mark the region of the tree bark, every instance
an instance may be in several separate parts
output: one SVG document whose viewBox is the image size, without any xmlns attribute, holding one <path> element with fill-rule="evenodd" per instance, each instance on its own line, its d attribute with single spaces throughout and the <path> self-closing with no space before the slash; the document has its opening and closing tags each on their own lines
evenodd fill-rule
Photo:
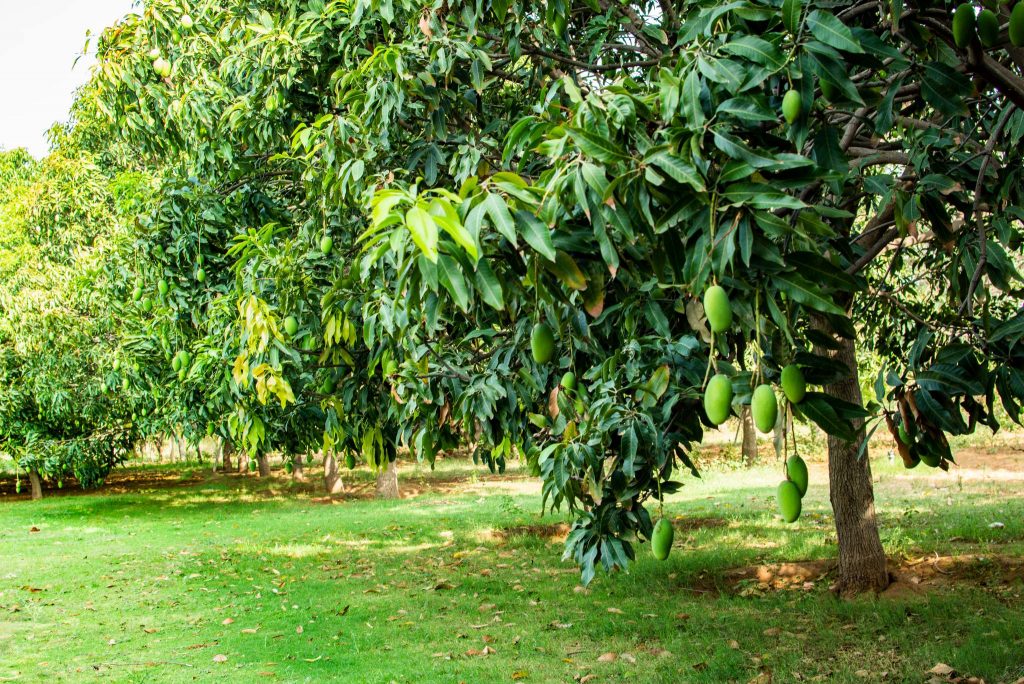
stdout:
<svg viewBox="0 0 1024 684">
<path fill-rule="evenodd" d="M 740 417 L 741 421 L 742 443 L 742 456 L 744 465 L 751 466 L 756 462 L 758 453 L 757 448 L 757 437 L 753 423 L 751 411 L 749 405 L 744 405 L 741 409 Z"/>
<path fill-rule="evenodd" d="M 270 476 L 271 472 L 268 454 L 262 453 L 257 455 L 256 460 L 257 460 L 259 477 L 262 478 L 266 478 Z"/>
<path fill-rule="evenodd" d="M 399 499 L 397 464 L 397 460 L 389 460 L 387 464 L 378 474 L 376 480 L 375 497 L 379 499 Z"/>
<path fill-rule="evenodd" d="M 36 468 L 31 468 L 28 473 L 30 481 L 31 495 L 32 500 L 39 500 L 43 498 L 41 479 L 39 472 Z"/>
<path fill-rule="evenodd" d="M 338 463 L 333 452 L 328 452 L 324 454 L 324 485 L 328 495 L 344 493 L 344 488 L 342 480 L 339 473 Z"/>
<path fill-rule="evenodd" d="M 305 481 L 303 455 L 299 454 L 294 457 L 293 462 L 293 468 L 292 477 L 294 481 L 302 482 Z M 307 454 L 306 458 L 308 458 Z"/>
<path fill-rule="evenodd" d="M 837 535 L 839 559 L 837 590 L 844 595 L 883 590 L 889 585 L 885 554 L 880 540 L 875 511 L 872 477 L 867 448 L 859 458 L 858 453 L 863 437 L 863 433 L 852 444 L 830 435 L 828 439 L 828 455 L 830 499 L 834 514 Z M 834 351 L 820 349 L 816 352 L 846 364 L 852 373 L 846 378 L 823 389 L 827 395 L 862 406 L 862 401 L 854 340 L 839 339 L 840 348 Z M 858 419 L 853 425 L 859 430 L 864 422 Z"/>
</svg>

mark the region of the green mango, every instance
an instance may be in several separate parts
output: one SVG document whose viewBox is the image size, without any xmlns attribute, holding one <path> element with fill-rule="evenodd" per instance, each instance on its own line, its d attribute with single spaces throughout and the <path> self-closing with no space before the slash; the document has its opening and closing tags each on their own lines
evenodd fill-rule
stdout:
<svg viewBox="0 0 1024 684">
<path fill-rule="evenodd" d="M 565 389 L 570 391 L 575 390 L 576 386 L 576 376 L 571 371 L 565 373 L 562 377 L 560 382 L 560 386 Z"/>
<path fill-rule="evenodd" d="M 989 9 L 983 9 L 978 15 L 976 20 L 977 24 L 977 34 L 982 44 L 987 47 L 993 47 L 999 42 L 999 20 L 995 12 Z"/>
<path fill-rule="evenodd" d="M 333 246 L 333 239 L 329 236 L 324 235 L 321 239 L 320 244 L 320 250 L 323 254 L 328 255 L 332 252 Z"/>
<path fill-rule="evenodd" d="M 952 32 L 956 46 L 964 49 L 969 45 L 975 34 L 976 19 L 974 6 L 969 3 L 963 3 L 957 7 L 954 13 L 952 23 Z"/>
<path fill-rule="evenodd" d="M 717 425 L 724 423 L 730 415 L 733 392 L 731 377 L 723 374 L 716 374 L 709 381 L 704 394 L 704 409 L 711 423 Z"/>
<path fill-rule="evenodd" d="M 807 492 L 809 481 L 809 477 L 808 468 L 804 460 L 798 455 L 795 454 L 787 459 L 786 466 L 788 479 L 794 483 L 797 487 L 802 498 Z"/>
<path fill-rule="evenodd" d="M 157 289 L 160 296 L 166 296 L 169 291 L 169 285 L 167 281 L 161 278 L 158 282 Z"/>
<path fill-rule="evenodd" d="M 782 101 L 782 111 L 783 117 L 787 124 L 792 125 L 799 119 L 802 109 L 802 97 L 799 91 L 795 89 L 790 89 L 785 94 Z"/>
<path fill-rule="evenodd" d="M 206 273 L 204 269 L 200 267 L 196 273 L 196 279 L 200 284 L 205 283 L 206 279 Z"/>
<path fill-rule="evenodd" d="M 670 521 L 665 518 L 661 518 L 655 525 L 652 533 L 651 542 L 651 546 L 654 557 L 659 560 L 666 560 L 670 553 L 674 538 L 674 529 Z"/>
<path fill-rule="evenodd" d="M 802 370 L 794 364 L 789 364 L 782 369 L 781 374 L 781 386 L 786 397 L 792 404 L 798 404 L 804 397 L 806 393 L 806 382 Z"/>
<path fill-rule="evenodd" d="M 1024 46 L 1024 0 L 1016 4 L 1011 12 L 1008 33 L 1011 42 L 1013 46 L 1018 47 Z"/>
<path fill-rule="evenodd" d="M 762 384 L 754 389 L 751 404 L 751 412 L 755 426 L 761 433 L 768 433 L 773 431 L 778 417 L 778 405 L 776 397 L 770 385 Z"/>
<path fill-rule="evenodd" d="M 297 334 L 299 326 L 297 319 L 293 316 L 290 315 L 285 318 L 284 323 L 284 328 L 286 333 L 291 337 L 295 336 Z"/>
<path fill-rule="evenodd" d="M 536 363 L 541 364 L 549 362 L 554 355 L 555 343 L 553 332 L 547 324 L 542 322 L 535 325 L 532 331 L 530 343 L 533 357 Z"/>
<path fill-rule="evenodd" d="M 801 498 L 799 490 L 796 484 L 789 480 L 784 480 L 778 485 L 777 492 L 777 500 L 780 512 L 785 522 L 790 523 L 794 522 L 800 517 L 801 511 Z"/>
<path fill-rule="evenodd" d="M 727 331 L 731 325 L 733 316 L 731 305 L 726 291 L 720 285 L 714 285 L 706 290 L 703 300 L 703 305 L 709 326 L 714 333 L 721 333 Z"/>
<path fill-rule="evenodd" d="M 353 470 L 356 466 L 356 459 L 354 453 L 350 450 L 346 455 L 346 465 L 349 470 Z"/>
</svg>

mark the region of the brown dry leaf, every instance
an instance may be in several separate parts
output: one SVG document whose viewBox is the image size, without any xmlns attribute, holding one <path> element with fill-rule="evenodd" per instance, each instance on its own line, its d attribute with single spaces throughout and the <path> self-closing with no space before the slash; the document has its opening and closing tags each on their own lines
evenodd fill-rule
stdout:
<svg viewBox="0 0 1024 684">
<path fill-rule="evenodd" d="M 419 28 L 424 35 L 428 39 L 432 37 L 433 32 L 430 26 L 429 15 L 428 13 L 424 12 L 421 16 L 418 24 Z"/>
<path fill-rule="evenodd" d="M 529 675 L 528 671 L 524 670 L 516 670 L 511 675 L 511 680 L 516 681 L 526 679 Z"/>
<path fill-rule="evenodd" d="M 582 594 L 587 595 L 591 592 L 586 588 L 580 585 L 578 585 L 573 588 L 573 592 L 577 594 Z"/>
<path fill-rule="evenodd" d="M 233 619 L 229 617 L 222 621 L 222 625 L 229 625 L 235 622 L 234 621 Z"/>
<path fill-rule="evenodd" d="M 598 676 L 595 674 L 588 674 L 578 679 L 579 684 L 585 684 L 596 678 Z"/>
<path fill-rule="evenodd" d="M 488 612 L 492 610 L 496 607 L 496 604 L 490 603 L 485 603 L 478 606 L 478 611 L 482 613 L 484 612 Z"/>
<path fill-rule="evenodd" d="M 152 634 L 157 632 L 158 630 L 154 628 L 143 628 L 144 633 L 148 634 Z"/>
<path fill-rule="evenodd" d="M 929 670 L 928 674 L 936 675 L 942 677 L 947 677 L 955 675 L 956 673 L 955 669 L 944 663 L 937 663 L 934 667 Z"/>
<path fill-rule="evenodd" d="M 31 526 L 29 530 L 30 533 L 36 533 L 40 532 L 40 528 L 39 528 L 35 526 Z"/>
<path fill-rule="evenodd" d="M 773 628 L 768 628 L 763 631 L 763 636 L 769 637 L 778 636 L 781 632 L 780 628 L 775 627 L 771 627 Z"/>
<path fill-rule="evenodd" d="M 484 643 L 492 643 L 495 641 L 495 637 L 491 635 L 486 635 L 486 634 L 482 636 L 482 639 Z"/>
<path fill-rule="evenodd" d="M 598 657 L 598 662 L 607 663 L 614 662 L 618 657 L 617 653 L 611 652 L 607 652 Z"/>
<path fill-rule="evenodd" d="M 298 625 L 295 630 L 297 634 L 301 634 L 305 631 L 304 630 L 302 625 Z"/>
<path fill-rule="evenodd" d="M 218 654 L 212 657 L 213 662 L 220 663 L 226 662 L 228 659 L 226 655 L 222 654 Z"/>
<path fill-rule="evenodd" d="M 432 587 L 432 590 L 435 591 L 450 590 L 455 588 L 453 584 L 445 580 L 440 581 Z"/>
<path fill-rule="evenodd" d="M 635 656 L 628 652 L 620 654 L 620 658 L 625 661 L 631 664 L 635 664 L 636 660 Z"/>
<path fill-rule="evenodd" d="M 561 623 L 557 621 L 550 622 L 551 627 L 555 629 L 568 629 L 572 627 L 572 623 Z"/>
<path fill-rule="evenodd" d="M 771 684 L 772 678 L 770 672 L 763 671 L 749 681 L 748 684 Z"/>
<path fill-rule="evenodd" d="M 258 632 L 258 628 L 246 628 L 241 630 L 241 633 L 246 634 L 255 634 Z"/>
<path fill-rule="evenodd" d="M 609 607 L 607 610 L 608 613 L 617 614 L 621 615 L 625 612 L 620 609 L 615 607 Z"/>
<path fill-rule="evenodd" d="M 730 649 L 737 650 L 740 648 L 739 642 L 735 640 L 731 640 L 728 642 L 728 646 Z"/>
</svg>

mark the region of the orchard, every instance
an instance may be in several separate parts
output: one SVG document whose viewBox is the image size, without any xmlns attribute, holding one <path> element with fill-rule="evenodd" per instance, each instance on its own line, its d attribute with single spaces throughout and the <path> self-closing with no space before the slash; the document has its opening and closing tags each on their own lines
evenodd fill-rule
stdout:
<svg viewBox="0 0 1024 684">
<path fill-rule="evenodd" d="M 435 549 L 409 505 L 454 471 L 495 491 L 455 499 L 448 541 L 471 549 L 470 526 L 528 508 L 532 525 L 565 520 L 563 562 L 575 565 L 576 593 L 631 603 L 656 584 L 658 601 L 702 601 L 700 577 L 712 576 L 724 597 L 729 555 L 745 564 L 829 562 L 817 583 L 855 605 L 814 603 L 818 629 L 836 629 L 837 612 L 867 610 L 908 583 L 908 557 L 996 557 L 1012 578 L 1024 555 L 1020 475 L 1001 453 L 1017 450 L 1024 392 L 1024 168 L 1024 2 L 968 4 L 799 0 L 395 2 L 391 0 L 147 0 L 95 39 L 96 63 L 42 160 L 17 150 L 0 153 L 0 457 L 18 489 L 99 488 L 119 473 L 165 473 L 161 449 L 198 462 L 209 499 L 265 491 L 284 518 L 320 499 L 339 504 L 313 521 L 320 543 L 366 517 L 366 541 Z M 972 661 L 969 646 L 920 652 L 996 682 L 1022 679 L 1019 576 L 998 598 L 992 642 Z M 676 670 L 685 640 L 642 681 L 747 681 L 752 674 L 713 648 L 700 663 Z M 792 681 L 801 666 L 781 650 L 757 671 Z M 555 547 L 539 544 L 516 549 L 544 567 L 559 563 Z M 951 586 L 941 600 L 989 604 L 980 589 Z M 499 505 L 488 502 L 504 481 L 529 488 Z M 590 680 L 535 664 L 537 681 Z M 941 488 L 946 505 L 919 522 L 920 505 Z M 759 455 L 731 456 L 740 431 Z M 723 525 L 710 553 L 701 520 Z M 936 582 L 970 576 L 936 562 Z M 42 505 L 55 516 L 67 497 L 55 491 Z M 895 679 L 925 674 L 903 658 Z M 852 677 L 840 663 L 821 675 L 829 681 Z M 453 660 L 433 681 L 464 673 Z M 901 630 L 882 610 L 887 638 Z M 933 676 L 967 682 L 952 667 Z M 638 656 L 612 651 L 617 668 Z M 0 503 L 31 518 L 30 505 Z M 618 620 L 608 631 L 644 630 Z M 381 502 L 360 502 L 362 486 Z M 364 681 L 392 681 L 367 669 Z M 629 678 L 609 669 L 599 681 Z"/>
</svg>

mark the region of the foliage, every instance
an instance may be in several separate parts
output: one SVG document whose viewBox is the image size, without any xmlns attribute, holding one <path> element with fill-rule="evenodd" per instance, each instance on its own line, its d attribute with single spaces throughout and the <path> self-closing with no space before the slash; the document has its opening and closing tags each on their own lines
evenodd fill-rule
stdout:
<svg viewBox="0 0 1024 684">
<path fill-rule="evenodd" d="M 162 385 L 189 395 L 172 421 L 215 426 L 255 452 L 323 438 L 324 447 L 356 450 L 377 466 L 405 444 L 421 459 L 462 440 L 495 470 L 519 453 L 543 476 L 545 501 L 578 514 L 566 547 L 589 581 L 598 565 L 624 568 L 653 526 L 646 504 L 682 486 L 675 476 L 704 431 L 701 390 L 712 368 L 732 375 L 736 405 L 749 403 L 753 384 L 777 381 L 780 367 L 795 361 L 813 385 L 826 385 L 852 372 L 825 354 L 861 332 L 887 352 L 889 366 L 868 409 L 811 391 L 793 412 L 848 441 L 859 439 L 855 421 L 868 416 L 910 425 L 915 448 L 937 443 L 939 464 L 952 459 L 945 436 L 991 424 L 997 394 L 1015 421 L 1024 392 L 1024 320 L 1018 311 L 1021 184 L 1014 154 L 1024 133 L 1024 85 L 1013 72 L 1014 50 L 953 47 L 946 8 L 912 4 L 771 2 L 514 2 L 417 4 L 391 1 L 202 0 L 185 5 L 156 0 L 102 35 L 99 67 L 78 112 L 159 175 L 159 193 L 137 236 L 143 287 L 170 283 L 141 326 L 154 357 L 187 347 L 197 363 Z M 727 289 L 735 318 L 727 334 L 710 335 L 700 297 L 713 282 Z M 556 332 L 556 361 L 539 365 L 528 356 L 530 330 L 543 320 Z M 576 391 L 557 387 L 566 369 L 581 379 Z M 288 314 L 299 320 L 297 335 L 281 332 Z M 910 286 L 921 301 L 900 302 Z"/>
</svg>

